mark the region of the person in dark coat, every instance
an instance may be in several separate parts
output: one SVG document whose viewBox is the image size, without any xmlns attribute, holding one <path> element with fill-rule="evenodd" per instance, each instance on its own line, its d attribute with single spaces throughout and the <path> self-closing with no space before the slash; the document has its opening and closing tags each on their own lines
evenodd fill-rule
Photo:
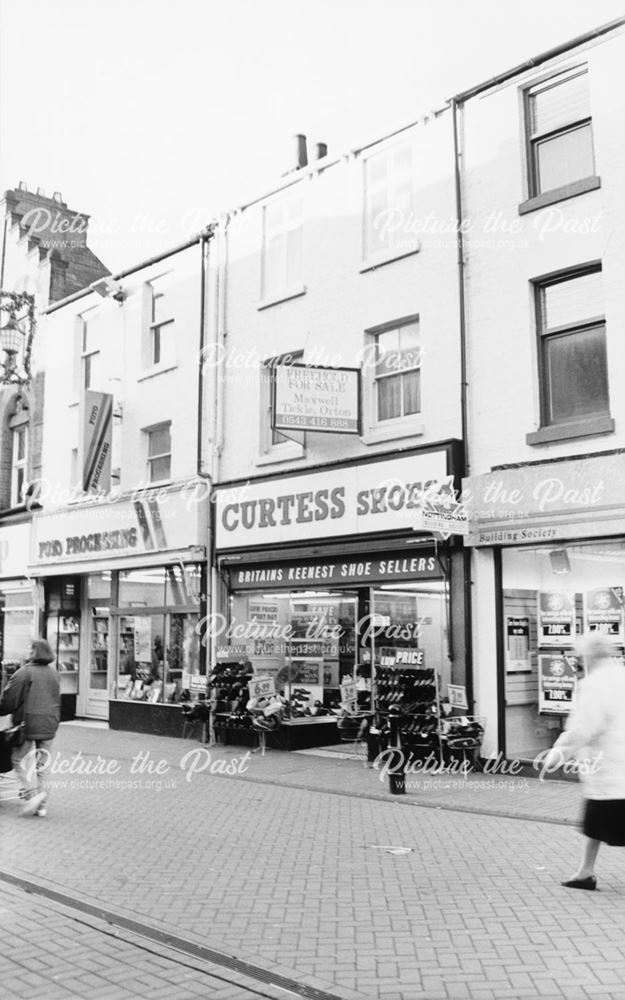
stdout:
<svg viewBox="0 0 625 1000">
<path fill-rule="evenodd" d="M 25 800 L 23 808 L 24 815 L 45 816 L 47 795 L 45 787 L 45 771 L 50 759 L 50 750 L 60 722 L 60 685 L 57 671 L 52 665 L 54 658 L 50 644 L 45 639 L 37 639 L 32 642 L 28 660 L 12 677 L 4 690 L 0 707 L 0 714 L 12 713 L 15 723 L 25 722 L 25 740 L 22 746 L 14 748 L 12 754 L 13 767 L 19 778 Z"/>
</svg>

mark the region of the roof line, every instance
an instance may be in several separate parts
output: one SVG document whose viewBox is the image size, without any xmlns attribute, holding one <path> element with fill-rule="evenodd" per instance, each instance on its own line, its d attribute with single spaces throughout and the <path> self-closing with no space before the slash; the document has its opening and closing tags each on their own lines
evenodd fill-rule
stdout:
<svg viewBox="0 0 625 1000">
<path fill-rule="evenodd" d="M 594 29 L 586 32 L 564 43 L 558 45 L 534 57 L 530 58 L 522 63 L 487 80 L 453 96 L 449 101 L 459 104 L 494 86 L 498 85 L 557 56 L 625 25 L 625 15 Z"/>
</svg>

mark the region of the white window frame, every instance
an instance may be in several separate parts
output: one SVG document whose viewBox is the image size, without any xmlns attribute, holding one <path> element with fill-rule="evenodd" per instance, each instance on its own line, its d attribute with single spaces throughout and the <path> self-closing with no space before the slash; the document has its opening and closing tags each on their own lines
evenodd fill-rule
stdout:
<svg viewBox="0 0 625 1000">
<path fill-rule="evenodd" d="M 406 369 L 406 371 L 418 370 L 423 373 L 423 347 L 421 335 L 421 315 L 417 313 L 396 319 L 369 329 L 365 331 L 365 346 L 362 378 L 363 396 L 363 433 L 362 438 L 365 445 L 407 437 L 420 436 L 424 433 L 424 408 L 423 379 L 421 378 L 420 394 L 421 410 L 417 413 L 378 420 L 378 384 L 380 380 L 391 376 L 376 376 L 377 341 L 380 335 L 415 324 L 419 325 L 420 340 L 419 349 L 419 364 Z M 400 374 L 402 369 L 394 374 Z"/>
<path fill-rule="evenodd" d="M 261 367 L 260 378 L 260 430 L 259 453 L 257 464 L 267 464 L 305 457 L 306 436 L 304 432 L 293 431 L 293 438 L 287 438 L 279 431 L 274 431 L 272 427 L 273 393 L 275 367 L 281 363 L 302 363 L 304 356 L 303 350 L 299 349 L 266 359 Z M 283 440 L 275 440 L 275 435 L 283 436 Z"/>
<path fill-rule="evenodd" d="M 371 149 L 363 157 L 362 270 L 367 270 L 372 267 L 411 255 L 419 251 L 420 243 L 417 235 L 410 232 L 410 226 L 414 223 L 417 212 L 417 184 L 416 169 L 418 160 L 416 138 L 411 135 L 381 149 Z M 393 160 L 401 150 L 409 150 L 412 163 L 410 173 L 412 177 L 411 203 L 409 207 L 407 217 L 403 218 L 404 212 L 397 204 L 396 190 L 402 186 L 403 174 L 393 173 Z M 386 203 L 382 213 L 381 228 L 385 225 L 389 226 L 388 241 L 385 246 L 370 246 L 370 229 L 373 222 L 371 215 L 371 200 L 381 190 L 386 196 Z M 371 178 L 372 166 L 378 161 L 384 159 L 388 161 L 386 178 L 376 181 Z"/>
<path fill-rule="evenodd" d="M 263 206 L 262 213 L 261 295 L 259 309 L 304 294 L 307 290 L 303 283 L 304 265 L 304 198 L 300 184 L 281 193 Z M 299 231 L 300 235 L 300 272 L 290 281 L 288 275 L 289 236 Z M 280 253 L 280 274 L 276 276 L 268 276 L 269 248 L 271 240 L 280 240 L 284 243 Z M 269 227 L 268 214 L 278 207 L 282 208 L 282 220 L 278 225 Z M 289 204 L 299 203 L 299 212 L 289 219 Z"/>
<path fill-rule="evenodd" d="M 153 369 L 168 369 L 176 366 L 176 362 L 172 332 L 175 327 L 175 316 L 173 312 L 164 319 L 156 320 L 154 314 L 156 300 L 163 297 L 168 304 L 172 298 L 170 285 L 164 283 L 172 276 L 173 272 L 168 272 L 148 282 L 148 368 Z M 166 360 L 156 359 L 156 340 L 162 347 L 160 333 L 166 327 L 170 327 L 169 334 L 172 340 L 172 356 Z"/>
<path fill-rule="evenodd" d="M 171 421 L 162 421 L 143 429 L 145 439 L 147 478 L 148 484 L 165 483 L 171 481 L 172 463 L 172 446 L 171 429 L 172 425 Z M 169 430 L 170 444 L 169 451 L 164 452 L 153 455 L 150 455 L 150 435 L 166 428 Z M 169 475 L 160 479 L 156 479 L 152 478 L 152 463 L 163 458 L 169 458 Z"/>
<path fill-rule="evenodd" d="M 20 494 L 23 490 L 27 480 L 28 468 L 29 434 L 28 415 L 22 423 L 11 426 L 13 421 L 10 421 L 11 445 L 11 482 L 10 507 L 17 507 L 25 502 L 24 496 Z M 24 435 L 24 454 L 21 459 L 17 457 L 18 451 L 18 444 L 20 435 Z M 22 488 L 20 492 L 19 481 L 20 473 L 22 473 Z"/>
<path fill-rule="evenodd" d="M 91 367 L 92 359 L 101 355 L 100 346 L 88 349 L 87 339 L 89 321 L 95 319 L 100 320 L 99 312 L 94 309 L 80 315 L 80 339 L 81 377 L 80 382 L 81 390 L 85 390 L 94 388 L 91 384 Z"/>
</svg>

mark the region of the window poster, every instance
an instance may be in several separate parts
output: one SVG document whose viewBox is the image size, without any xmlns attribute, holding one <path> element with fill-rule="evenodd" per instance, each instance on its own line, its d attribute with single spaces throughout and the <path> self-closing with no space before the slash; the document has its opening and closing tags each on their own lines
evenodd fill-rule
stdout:
<svg viewBox="0 0 625 1000">
<path fill-rule="evenodd" d="M 538 591 L 538 646 L 543 647 L 565 647 L 570 648 L 574 645 L 575 631 L 575 591 Z"/>
<path fill-rule="evenodd" d="M 588 633 L 599 633 L 618 645 L 623 645 L 624 641 L 623 618 L 623 587 L 605 587 L 587 591 L 584 595 L 585 626 Z"/>
<path fill-rule="evenodd" d="M 546 714 L 561 715 L 568 714 L 572 708 L 576 684 L 576 662 L 574 657 L 558 653 L 538 655 L 539 706 L 539 713 Z"/>
<path fill-rule="evenodd" d="M 261 599 L 250 599 L 248 606 L 248 620 L 258 622 L 276 622 L 278 619 L 278 603 L 271 601 L 265 601 Z"/>
<path fill-rule="evenodd" d="M 506 619 L 506 668 L 508 672 L 531 671 L 530 646 L 530 620 L 528 616 L 514 616 L 508 615 Z"/>
<path fill-rule="evenodd" d="M 137 616 L 134 619 L 134 658 L 139 663 L 151 663 L 152 655 L 151 617 Z"/>
</svg>

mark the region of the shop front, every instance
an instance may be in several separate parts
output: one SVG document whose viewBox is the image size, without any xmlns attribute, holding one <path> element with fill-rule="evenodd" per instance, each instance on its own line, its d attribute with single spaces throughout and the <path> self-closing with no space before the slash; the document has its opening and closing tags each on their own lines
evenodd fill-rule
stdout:
<svg viewBox="0 0 625 1000">
<path fill-rule="evenodd" d="M 577 685 L 585 670 L 572 653 L 579 636 L 598 631 L 611 641 L 617 659 L 625 652 L 625 454 L 607 455 L 506 469 L 465 480 L 464 498 L 470 513 L 471 530 L 467 540 L 474 550 L 473 568 L 476 650 L 476 692 L 480 708 L 497 713 L 498 727 L 489 752 L 532 763 L 557 740 L 574 702 Z"/>
<path fill-rule="evenodd" d="M 14 671 L 26 659 L 31 641 L 35 634 L 35 612 L 33 588 L 27 574 L 30 533 L 30 520 L 3 525 L 0 529 L 0 661 L 2 665 L 2 686 Z"/>
<path fill-rule="evenodd" d="M 206 671 L 198 624 L 205 611 L 205 573 L 206 505 L 194 485 L 181 489 L 146 491 L 118 502 L 80 504 L 58 511 L 36 514 L 32 521 L 31 573 L 42 581 L 44 631 L 54 650 L 65 700 L 73 698 L 78 717 L 108 719 L 112 728 L 179 733 L 183 727 L 179 706 L 193 700 L 206 689 Z"/>
<path fill-rule="evenodd" d="M 456 450 L 452 444 L 370 461 L 219 487 L 215 499 L 216 546 L 220 582 L 209 622 L 217 664 L 213 675 L 220 724 L 244 731 L 249 678 L 266 678 L 283 702 L 282 725 L 274 744 L 289 749 L 337 744 L 341 738 L 341 720 L 350 697 L 359 717 L 387 711 L 393 703 L 403 715 L 406 727 L 432 711 L 450 683 L 465 684 L 462 549 L 421 529 L 422 496 L 436 484 L 453 492 Z M 224 674 L 236 683 L 224 686 Z"/>
</svg>

